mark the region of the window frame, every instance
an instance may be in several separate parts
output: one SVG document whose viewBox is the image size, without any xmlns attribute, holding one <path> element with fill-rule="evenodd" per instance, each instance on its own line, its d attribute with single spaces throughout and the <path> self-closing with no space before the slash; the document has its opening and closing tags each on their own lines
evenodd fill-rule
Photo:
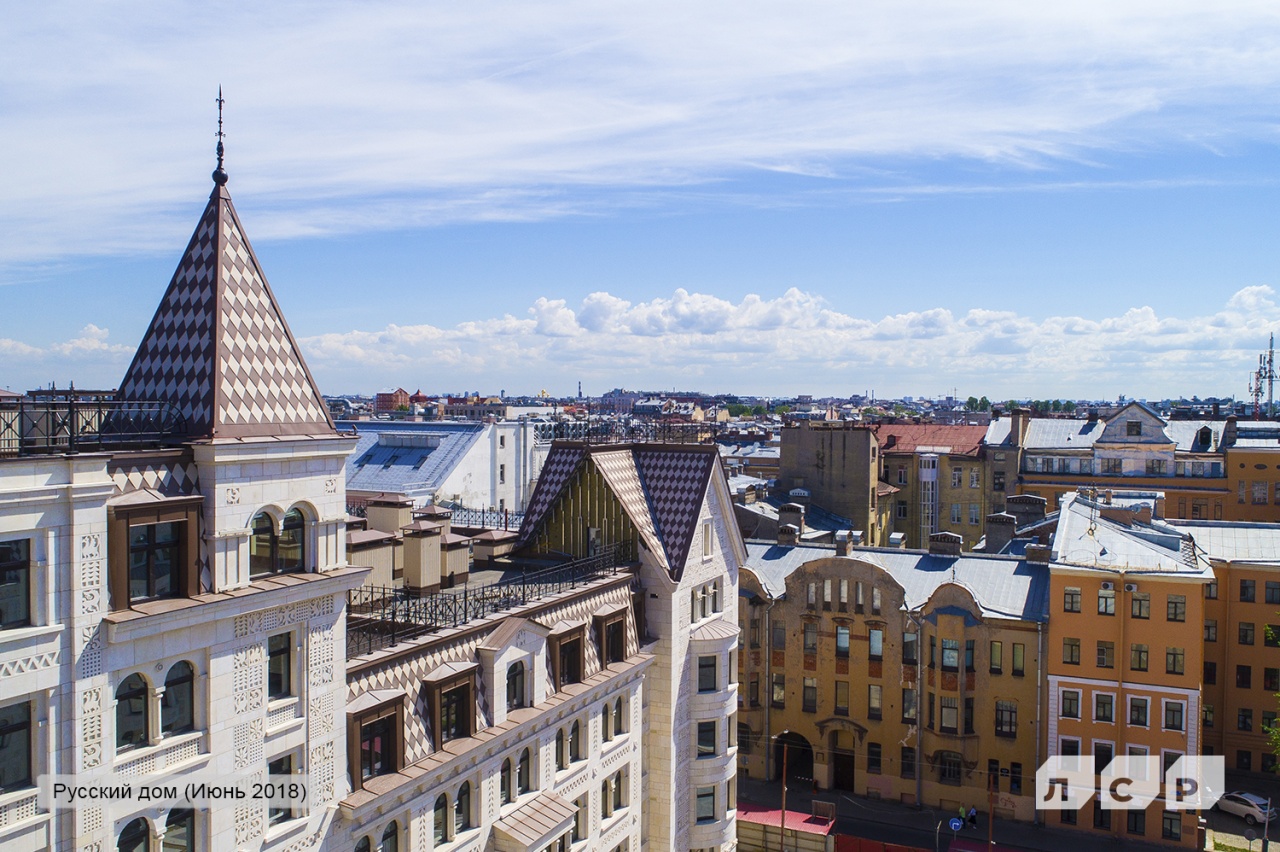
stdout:
<svg viewBox="0 0 1280 852">
<path fill-rule="evenodd" d="M 201 529 L 201 509 L 203 495 L 190 497 L 170 498 L 159 503 L 140 507 L 109 507 L 108 514 L 107 555 L 108 559 L 108 591 L 109 605 L 112 611 L 123 611 L 152 601 L 158 598 L 132 599 L 130 593 L 130 531 L 132 527 L 171 523 L 177 524 L 177 534 L 175 564 L 175 592 L 161 599 L 192 597 L 200 592 L 199 573 L 197 562 L 198 537 Z"/>
<path fill-rule="evenodd" d="M 21 612 L 19 616 L 8 621 L 0 620 L 0 631 L 15 629 L 31 626 L 33 622 L 33 605 L 31 559 L 32 539 L 24 537 L 0 541 L 0 588 L 18 586 L 19 590 L 12 598 L 21 600 Z M 9 608 L 4 606 L 0 612 L 7 612 Z"/>
</svg>

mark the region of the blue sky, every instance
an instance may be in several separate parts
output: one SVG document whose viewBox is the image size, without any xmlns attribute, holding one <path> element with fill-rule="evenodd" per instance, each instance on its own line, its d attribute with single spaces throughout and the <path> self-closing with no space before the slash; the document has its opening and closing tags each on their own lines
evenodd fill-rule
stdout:
<svg viewBox="0 0 1280 852">
<path fill-rule="evenodd" d="M 324 392 L 374 391 L 381 387 L 522 392 L 678 387 L 752 394 L 878 394 L 1090 397 L 1243 394 L 1257 355 L 1280 322 L 1276 228 L 1280 9 L 1269 3 L 1079 3 L 1057 10 L 1024 3 L 591 4 L 274 3 L 268 8 L 156 2 L 82 8 L 50 4 L 10 11 L 0 49 L 0 385 L 20 390 L 50 382 L 112 387 L 119 381 L 209 194 L 217 85 L 226 88 L 229 188 L 267 274 Z"/>
</svg>

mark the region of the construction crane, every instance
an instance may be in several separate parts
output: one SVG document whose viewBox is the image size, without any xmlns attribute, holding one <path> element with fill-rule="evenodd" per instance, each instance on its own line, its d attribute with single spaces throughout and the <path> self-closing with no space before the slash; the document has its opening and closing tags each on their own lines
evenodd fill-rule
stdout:
<svg viewBox="0 0 1280 852">
<path fill-rule="evenodd" d="M 1274 384 L 1276 377 L 1274 358 L 1274 334 L 1271 334 L 1267 352 L 1259 354 L 1259 362 L 1257 370 L 1251 375 L 1249 392 L 1253 398 L 1254 406 L 1254 420 L 1262 420 L 1262 413 L 1261 400 L 1265 383 L 1267 402 L 1266 410 L 1268 419 L 1274 419 Z"/>
</svg>

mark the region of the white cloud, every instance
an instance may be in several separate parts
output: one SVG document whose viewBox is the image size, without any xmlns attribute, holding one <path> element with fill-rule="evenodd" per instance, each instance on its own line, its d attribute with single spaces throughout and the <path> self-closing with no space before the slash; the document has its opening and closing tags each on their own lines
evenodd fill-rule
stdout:
<svg viewBox="0 0 1280 852">
<path fill-rule="evenodd" d="M 812 2 L 799 6 L 713 2 L 432 4 L 308 2 L 232 5 L 136 1 L 67 11 L 58 4 L 26 4 L 8 10 L 0 42 L 3 171 L 0 176 L 0 262 L 39 262 L 69 255 L 128 252 L 172 245 L 189 225 L 186 207 L 212 167 L 212 96 L 219 81 L 227 88 L 228 166 L 237 192 L 271 215 L 254 233 L 259 239 L 406 227 L 459 220 L 540 219 L 653 201 L 643 193 L 700 184 L 709 197 L 730 185 L 722 179 L 755 170 L 851 178 L 859 191 L 952 192 L 906 172 L 870 171 L 874 158 L 975 158 L 1036 172 L 1058 160 L 1089 161 L 1101 152 L 1192 145 L 1223 152 L 1275 132 L 1257 117 L 1256 104 L 1274 102 L 1280 77 L 1280 8 L 1274 4 L 1163 2 L 1041 4 L 1006 2 Z M 688 305 L 698 316 L 716 306 Z"/>
<path fill-rule="evenodd" d="M 646 388 L 695 386 L 714 392 L 851 394 L 873 386 L 883 393 L 940 393 L 956 386 L 991 395 L 1114 396 L 1118 394 L 1228 394 L 1239 392 L 1269 330 L 1280 322 L 1274 289 L 1262 286 L 1240 289 L 1218 311 L 1187 319 L 1163 316 L 1151 307 L 1134 308 L 1100 319 L 1065 316 L 1038 320 L 1010 311 L 973 310 L 957 315 L 946 309 L 902 313 L 871 321 L 834 310 L 812 295 L 792 288 L 774 299 L 751 294 L 736 303 L 678 288 L 672 295 L 634 304 L 601 291 L 590 295 L 574 310 L 563 300 L 536 299 L 525 321 L 508 316 L 470 321 L 451 329 L 424 325 L 394 325 L 380 331 L 355 331 L 304 338 L 301 342 L 319 381 L 330 391 L 354 391 L 391 383 L 435 388 L 500 386 L 515 390 L 549 387 L 567 394 L 579 379 L 597 393 L 619 384 Z"/>
</svg>

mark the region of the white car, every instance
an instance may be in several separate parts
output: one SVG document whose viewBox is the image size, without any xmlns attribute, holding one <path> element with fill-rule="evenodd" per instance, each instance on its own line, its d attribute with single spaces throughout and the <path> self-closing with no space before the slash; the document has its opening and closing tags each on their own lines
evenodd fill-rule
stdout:
<svg viewBox="0 0 1280 852">
<path fill-rule="evenodd" d="M 1249 826 L 1268 821 L 1268 800 L 1245 792 L 1237 791 L 1222 795 L 1215 805 L 1217 809 L 1243 818 Z M 1269 815 L 1269 820 L 1272 824 L 1277 822 L 1277 811 L 1271 807 Z"/>
</svg>

